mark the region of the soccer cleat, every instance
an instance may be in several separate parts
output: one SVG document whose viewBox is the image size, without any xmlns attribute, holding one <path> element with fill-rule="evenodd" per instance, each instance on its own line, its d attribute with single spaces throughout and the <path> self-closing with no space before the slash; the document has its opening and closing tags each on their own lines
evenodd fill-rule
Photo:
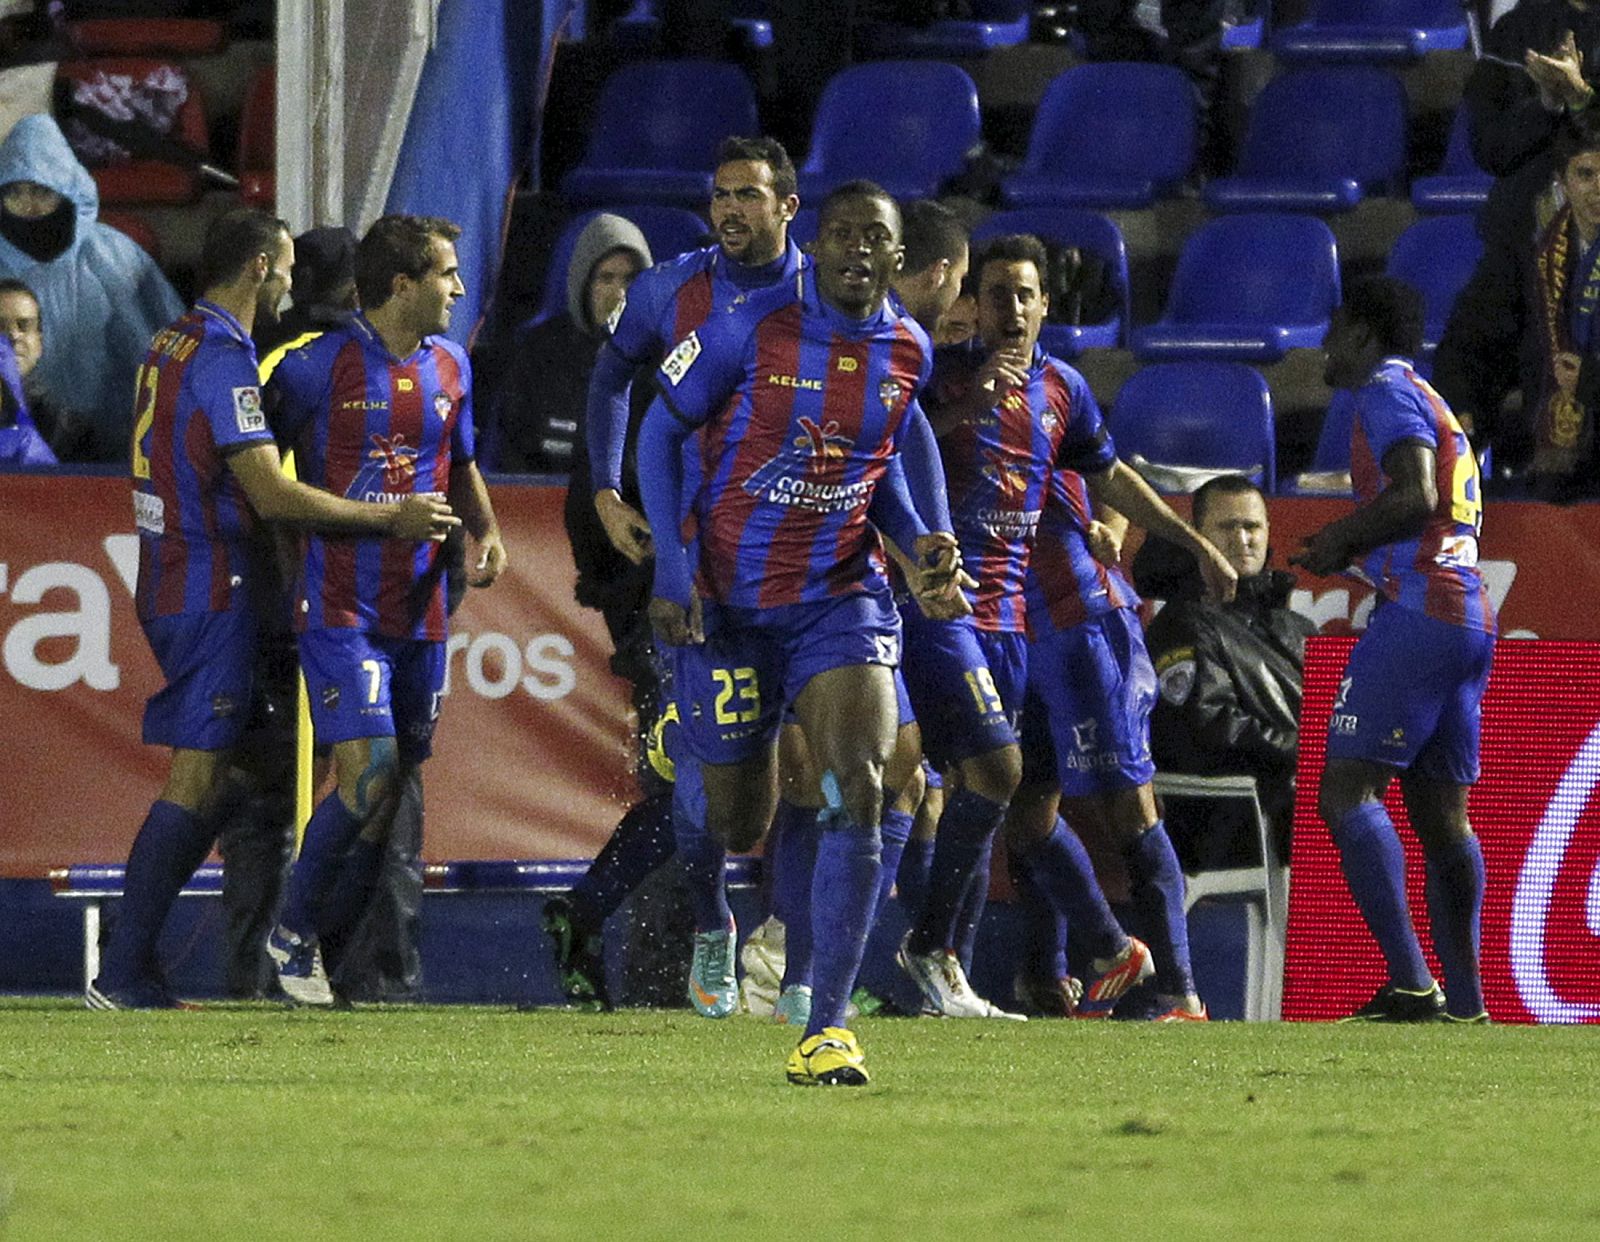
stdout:
<svg viewBox="0 0 1600 1242">
<path fill-rule="evenodd" d="M 740 992 L 744 1009 L 753 1016 L 763 1017 L 772 1016 L 782 988 L 782 978 L 786 956 L 786 940 L 784 924 L 769 916 L 746 940 L 740 951 L 743 976 L 740 982 Z"/>
<path fill-rule="evenodd" d="M 177 999 L 160 983 L 153 981 L 141 981 L 127 987 L 118 988 L 106 987 L 98 977 L 85 988 L 85 1003 L 87 1008 L 94 1010 L 197 1010 L 199 1006 Z"/>
<path fill-rule="evenodd" d="M 956 954 L 946 949 L 925 953 L 914 953 L 909 949 L 909 933 L 897 952 L 897 962 L 917 984 L 923 995 L 925 1003 L 923 1012 L 951 1018 L 1000 1018 L 1023 1021 L 1024 1015 L 1008 1013 L 973 991 Z"/>
<path fill-rule="evenodd" d="M 786 1070 L 788 1081 L 794 1085 L 853 1086 L 865 1085 L 870 1081 L 864 1063 L 864 1055 L 854 1035 L 845 1028 L 827 1027 L 819 1034 L 803 1039 L 787 1059 Z"/>
<path fill-rule="evenodd" d="M 809 985 L 794 984 L 784 989 L 772 1011 L 771 1020 L 776 1024 L 789 1025 L 803 1029 L 809 1023 L 812 1004 L 812 989 Z"/>
<path fill-rule="evenodd" d="M 1179 1001 L 1153 1015 L 1149 1020 L 1156 1023 L 1176 1023 L 1209 1022 L 1207 1009 L 1202 1005 L 1198 1013 L 1190 1011 L 1183 1002 Z"/>
<path fill-rule="evenodd" d="M 573 920 L 571 903 L 563 897 L 553 897 L 546 903 L 542 917 L 542 927 L 551 941 L 559 983 L 566 1001 L 575 1007 L 591 1010 L 603 1010 L 611 1007 L 607 989 L 601 936 L 582 934 Z"/>
<path fill-rule="evenodd" d="M 1031 975 L 1018 973 L 1014 980 L 1014 995 L 1019 1008 L 1026 1014 L 1047 1017 L 1065 1018 L 1074 1016 L 1084 993 L 1081 981 L 1070 975 L 1055 979 L 1041 979 Z"/>
<path fill-rule="evenodd" d="M 1441 1021 L 1448 1024 L 1463 1025 L 1492 1025 L 1490 1017 L 1486 1010 L 1470 1016 L 1461 1016 L 1445 1013 L 1439 1016 Z"/>
<path fill-rule="evenodd" d="M 270 935 L 267 944 L 268 953 L 277 968 L 280 986 L 292 999 L 302 1005 L 324 1007 L 334 1005 L 334 997 L 321 959 L 320 950 L 315 941 L 305 939 L 279 924 Z"/>
<path fill-rule="evenodd" d="M 1113 959 L 1096 959 L 1092 964 L 1095 974 L 1085 985 L 1083 1002 L 1079 1007 L 1078 1016 L 1104 1016 L 1121 996 L 1154 973 L 1152 956 L 1147 944 L 1134 937 L 1129 937 L 1129 944 Z"/>
<path fill-rule="evenodd" d="M 1436 982 L 1424 991 L 1404 990 L 1386 982 L 1376 993 L 1370 1002 L 1339 1022 L 1435 1023 L 1445 1016 L 1445 996 Z"/>
<path fill-rule="evenodd" d="M 730 920 L 729 928 L 720 931 L 695 934 L 688 983 L 689 998 L 697 1013 L 707 1018 L 724 1018 L 737 1011 L 739 999 L 734 963 L 735 928 Z"/>
</svg>

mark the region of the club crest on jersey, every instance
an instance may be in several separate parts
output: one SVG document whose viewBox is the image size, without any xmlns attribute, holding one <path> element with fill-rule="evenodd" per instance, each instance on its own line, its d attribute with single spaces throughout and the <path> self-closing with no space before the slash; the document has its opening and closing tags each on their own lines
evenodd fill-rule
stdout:
<svg viewBox="0 0 1600 1242">
<path fill-rule="evenodd" d="M 233 388 L 232 394 L 237 430 L 241 433 L 263 432 L 266 428 L 266 421 L 262 408 L 259 388 L 254 386 Z"/>
<path fill-rule="evenodd" d="M 1059 416 L 1053 408 L 1047 406 L 1040 415 L 1040 426 L 1047 435 L 1054 435 L 1059 426 L 1061 421 Z"/>
<path fill-rule="evenodd" d="M 898 381 L 892 379 L 888 379 L 881 382 L 878 389 L 878 396 L 886 411 L 891 411 L 901 398 L 902 388 Z"/>
<path fill-rule="evenodd" d="M 441 421 L 448 421 L 454 405 L 454 400 L 448 392 L 441 391 L 432 397 L 432 407 L 435 414 Z"/>
</svg>

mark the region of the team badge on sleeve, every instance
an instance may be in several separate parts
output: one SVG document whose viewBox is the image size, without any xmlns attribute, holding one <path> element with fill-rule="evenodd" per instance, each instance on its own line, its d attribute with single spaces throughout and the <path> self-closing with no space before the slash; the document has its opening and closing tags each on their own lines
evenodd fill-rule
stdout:
<svg viewBox="0 0 1600 1242">
<path fill-rule="evenodd" d="M 232 395 L 237 428 L 240 433 L 249 433 L 265 431 L 266 425 L 259 388 L 254 386 L 233 388 Z"/>
<path fill-rule="evenodd" d="M 677 386 L 682 380 L 701 353 L 702 348 L 696 332 L 690 332 L 667 356 L 661 367 L 661 372 L 673 386 Z"/>
<path fill-rule="evenodd" d="M 1173 706 L 1181 706 L 1188 699 L 1196 680 L 1196 662 L 1194 648 L 1188 647 L 1170 652 L 1159 661 L 1157 672 L 1161 697 Z"/>
</svg>

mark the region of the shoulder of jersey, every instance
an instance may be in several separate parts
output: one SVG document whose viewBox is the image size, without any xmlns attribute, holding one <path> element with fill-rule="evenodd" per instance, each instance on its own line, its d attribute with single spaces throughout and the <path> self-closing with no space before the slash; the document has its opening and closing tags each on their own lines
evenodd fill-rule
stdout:
<svg viewBox="0 0 1600 1242">
<path fill-rule="evenodd" d="M 311 362 L 316 356 L 334 347 L 332 343 L 335 339 L 343 341 L 344 333 L 325 330 L 318 330 L 295 337 L 277 347 L 260 359 L 259 370 L 263 383 L 281 366 L 286 364 L 290 367 Z"/>
<path fill-rule="evenodd" d="M 713 245 L 687 251 L 671 258 L 660 261 L 640 275 L 638 279 L 661 283 L 670 288 L 675 288 L 693 276 L 706 269 L 718 252 L 719 247 Z"/>
</svg>

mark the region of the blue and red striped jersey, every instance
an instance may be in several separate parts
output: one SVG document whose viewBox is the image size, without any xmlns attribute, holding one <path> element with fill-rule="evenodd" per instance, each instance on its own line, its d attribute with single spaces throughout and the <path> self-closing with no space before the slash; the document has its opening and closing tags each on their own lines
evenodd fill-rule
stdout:
<svg viewBox="0 0 1600 1242">
<path fill-rule="evenodd" d="M 404 360 L 395 360 L 369 321 L 357 314 L 347 326 L 318 335 L 285 351 L 267 383 L 268 400 L 279 437 L 294 447 L 300 480 L 353 500 L 393 504 L 412 494 L 448 495 L 451 467 L 474 459 L 470 364 L 463 349 L 442 335 L 425 337 L 417 350 Z M 300 629 L 357 628 L 391 637 L 442 640 L 447 635 L 442 544 L 312 532 L 308 534 L 296 597 L 296 621 Z"/>
<path fill-rule="evenodd" d="M 1094 513 L 1084 477 L 1075 471 L 1058 471 L 1052 475 L 1026 578 L 1025 589 L 1029 638 L 1036 638 L 1069 628 L 1118 608 L 1137 607 L 1141 601 L 1119 567 L 1105 567 L 1091 554 L 1086 536 Z"/>
<path fill-rule="evenodd" d="M 1051 476 L 1060 468 L 1096 473 L 1109 467 L 1115 455 L 1099 409 L 1082 375 L 1036 346 L 1025 385 L 1009 388 L 981 417 L 965 419 L 941 439 L 954 528 L 961 545 L 964 567 L 979 583 L 972 595 L 974 624 L 988 631 L 1021 632 L 1026 629 L 1024 579 Z M 939 350 L 926 405 L 935 418 L 939 406 L 969 399 L 985 353 L 976 343 Z"/>
<path fill-rule="evenodd" d="M 1351 476 L 1358 503 L 1370 503 L 1387 485 L 1381 462 L 1392 447 L 1403 442 L 1418 442 L 1434 450 L 1438 503 L 1419 536 L 1380 546 L 1361 557 L 1350 571 L 1375 587 L 1387 599 L 1451 624 L 1494 633 L 1498 623 L 1477 563 L 1483 512 L 1481 478 L 1469 441 L 1446 403 L 1404 358 L 1388 358 L 1381 364 L 1367 383 L 1355 392 L 1356 414 L 1352 427 Z"/>
<path fill-rule="evenodd" d="M 263 411 L 253 343 L 237 319 L 221 307 L 203 300 L 154 337 L 138 374 L 131 460 L 134 511 L 141 544 L 135 607 L 141 620 L 180 614 L 226 611 L 248 605 L 249 543 L 256 520 L 238 480 L 225 465 L 228 453 L 273 440 Z"/>
<path fill-rule="evenodd" d="M 798 289 L 774 288 L 684 338 L 663 363 L 658 381 L 664 403 L 683 423 L 702 428 L 701 473 L 686 537 L 699 537 L 697 587 L 702 595 L 731 606 L 771 608 L 886 588 L 880 542 L 866 515 L 877 484 L 898 446 L 909 407 L 931 372 L 931 345 L 916 321 L 895 314 L 885 305 L 866 320 L 854 320 L 822 302 L 808 268 Z"/>
</svg>

